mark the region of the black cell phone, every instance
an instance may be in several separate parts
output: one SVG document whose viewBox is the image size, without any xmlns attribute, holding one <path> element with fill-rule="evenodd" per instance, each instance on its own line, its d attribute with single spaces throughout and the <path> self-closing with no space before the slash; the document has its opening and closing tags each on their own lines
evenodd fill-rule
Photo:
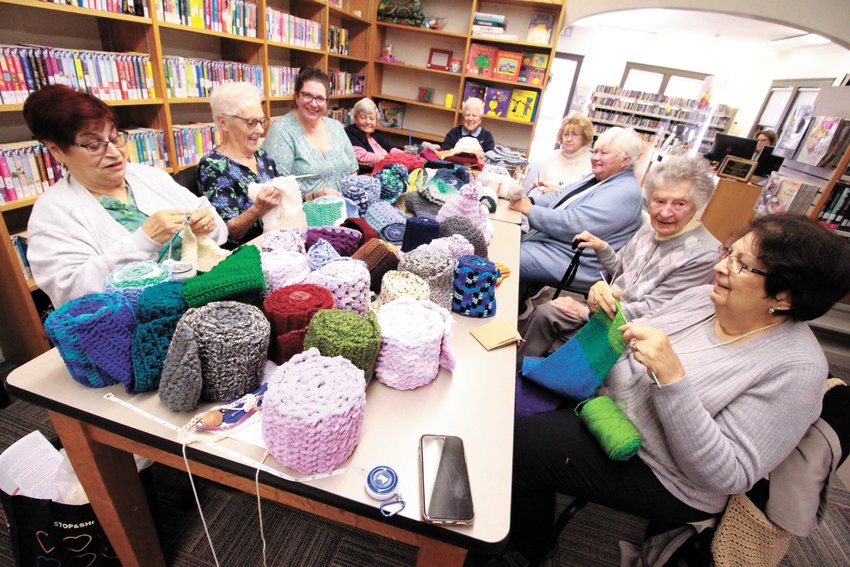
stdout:
<svg viewBox="0 0 850 567">
<path fill-rule="evenodd" d="M 420 439 L 419 455 L 420 467 L 420 490 L 421 510 L 424 521 L 428 523 L 448 525 L 464 525 L 472 523 L 474 516 L 473 505 L 463 443 L 459 437 L 443 435 L 423 435 Z"/>
</svg>

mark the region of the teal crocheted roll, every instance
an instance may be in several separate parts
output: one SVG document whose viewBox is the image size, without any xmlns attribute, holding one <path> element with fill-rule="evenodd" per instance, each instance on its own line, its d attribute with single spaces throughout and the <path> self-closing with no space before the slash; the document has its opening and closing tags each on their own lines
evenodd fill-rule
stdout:
<svg viewBox="0 0 850 567">
<path fill-rule="evenodd" d="M 182 295 L 183 281 L 168 281 L 147 288 L 142 292 L 137 305 L 137 314 L 138 324 L 133 335 L 132 352 L 134 375 L 132 386 L 132 392 L 143 392 L 158 388 L 165 358 L 178 322 L 188 307 Z"/>
<path fill-rule="evenodd" d="M 305 201 L 303 207 L 307 221 L 307 225 L 311 227 L 328 226 L 332 226 L 339 220 L 344 218 L 345 203 L 341 198 L 330 196 L 323 196 L 310 201 Z"/>
<path fill-rule="evenodd" d="M 381 343 L 381 333 L 375 312 L 371 310 L 366 318 L 351 311 L 336 309 L 318 311 L 310 322 L 304 341 L 304 350 L 314 347 L 318 349 L 322 355 L 330 357 L 341 356 L 349 360 L 364 372 L 367 384 L 371 379 Z"/>
<path fill-rule="evenodd" d="M 128 264 L 115 269 L 108 276 L 105 283 L 104 291 L 108 293 L 120 293 L 126 297 L 135 309 L 139 297 L 144 289 L 151 286 L 171 279 L 171 271 L 168 266 L 151 261 L 141 261 Z"/>
<path fill-rule="evenodd" d="M 244 245 L 221 261 L 208 272 L 186 280 L 182 293 L 188 307 L 199 307 L 214 301 L 232 300 L 255 304 L 260 304 L 261 293 L 267 289 L 263 275 L 259 250 L 254 245 Z"/>
</svg>

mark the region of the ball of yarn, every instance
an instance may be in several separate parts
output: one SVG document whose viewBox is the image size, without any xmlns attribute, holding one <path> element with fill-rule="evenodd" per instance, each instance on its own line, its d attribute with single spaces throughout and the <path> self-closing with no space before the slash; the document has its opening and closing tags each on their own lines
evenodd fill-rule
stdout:
<svg viewBox="0 0 850 567">
<path fill-rule="evenodd" d="M 341 197 L 329 195 L 325 195 L 309 201 L 305 201 L 303 206 L 308 226 L 312 227 L 319 226 L 329 226 L 346 217 L 345 213 L 345 203 Z"/>
<path fill-rule="evenodd" d="M 427 244 L 419 246 L 416 250 L 426 250 L 446 255 L 456 260 L 459 257 L 465 255 L 471 255 L 475 254 L 475 248 L 465 237 L 460 234 L 453 234 L 453 235 L 436 239 Z"/>
<path fill-rule="evenodd" d="M 371 380 L 377 355 L 381 345 L 381 331 L 374 311 L 370 311 L 367 317 L 362 317 L 351 312 L 337 309 L 328 309 L 317 312 L 310 321 L 304 341 L 304 349 L 317 348 L 324 356 L 343 356 L 364 372 L 364 377 L 367 382 Z"/>
<path fill-rule="evenodd" d="M 135 309 L 139 297 L 145 288 L 170 279 L 171 275 L 170 269 L 165 265 L 150 261 L 140 261 L 121 266 L 112 271 L 107 277 L 104 288 L 106 293 L 119 293 L 127 298 Z"/>
<path fill-rule="evenodd" d="M 351 256 L 359 247 L 361 243 L 362 234 L 357 230 L 351 228 L 343 227 L 327 226 L 329 227 L 321 227 L 309 228 L 304 236 L 305 245 L 308 250 L 317 242 L 321 239 L 327 242 L 342 256 Z"/>
<path fill-rule="evenodd" d="M 375 375 L 377 380 L 391 387 L 401 390 L 408 390 L 423 386 L 434 380 L 437 376 L 441 365 L 451 372 L 454 368 L 455 362 L 449 343 L 454 322 L 450 313 L 429 300 L 422 301 L 403 296 L 380 307 L 376 315 L 382 331 L 381 347 L 375 367 Z"/>
<path fill-rule="evenodd" d="M 487 243 L 481 230 L 474 225 L 470 220 L 463 217 L 450 217 L 441 221 L 440 228 L 440 237 L 447 237 L 458 234 L 464 237 L 467 241 L 473 245 L 476 256 L 487 257 L 488 252 Z"/>
<path fill-rule="evenodd" d="M 315 348 L 295 356 L 272 377 L 264 397 L 262 416 L 262 428 L 266 446 L 271 455 L 281 464 L 304 474 L 327 472 L 334 469 L 351 455 L 359 440 L 365 405 L 365 383 L 360 370 L 343 358 L 321 356 Z"/>
<path fill-rule="evenodd" d="M 496 313 L 496 281 L 500 274 L 494 264 L 485 258 L 474 256 L 462 256 L 457 261 L 457 266 L 455 270 L 453 285 L 452 311 L 472 317 L 490 317 Z"/>
<path fill-rule="evenodd" d="M 406 272 L 391 270 L 384 275 L 380 294 L 373 304 L 373 308 L 377 308 L 396 299 L 403 297 L 408 297 L 421 300 L 430 299 L 430 288 L 427 282 L 419 276 L 411 272 Z"/>
<path fill-rule="evenodd" d="M 316 243 L 311 246 L 307 253 L 307 261 L 311 270 L 318 269 L 332 261 L 338 260 L 342 257 L 332 245 L 323 239 L 319 239 Z"/>
<path fill-rule="evenodd" d="M 305 283 L 315 284 L 328 289 L 334 297 L 337 308 L 354 312 L 360 315 L 364 315 L 368 312 L 370 292 L 369 288 L 371 280 L 370 275 L 366 267 L 361 261 L 336 261 L 328 263 L 306 277 Z"/>
<path fill-rule="evenodd" d="M 262 309 L 271 326 L 270 357 L 276 364 L 282 364 L 294 355 L 303 350 L 303 340 L 310 320 L 319 310 L 335 308 L 334 296 L 326 289 L 315 285 L 299 284 L 284 287 L 274 290 L 265 298 Z"/>
<path fill-rule="evenodd" d="M 379 201 L 370 205 L 365 214 L 364 218 L 384 240 L 395 243 L 402 243 L 407 218 L 403 213 L 386 201 Z"/>
<path fill-rule="evenodd" d="M 290 229 L 281 229 L 264 234 L 262 241 L 262 252 L 271 252 L 283 250 L 305 254 L 305 246 L 303 238 L 299 231 Z"/>
<path fill-rule="evenodd" d="M 132 345 L 132 355 L 134 374 L 131 388 L 132 392 L 142 392 L 157 389 L 167 353 L 178 322 L 188 308 L 182 296 L 183 283 L 179 281 L 167 281 L 147 288 L 141 293 L 137 306 L 137 325 L 134 331 Z"/>
<path fill-rule="evenodd" d="M 56 345 L 72 378 L 84 386 L 101 387 L 122 383 L 130 389 L 132 378 L 132 366 L 131 349 L 133 333 L 136 323 L 133 307 L 125 296 L 115 293 L 94 293 L 66 302 L 51 313 L 45 321 L 45 330 L 52 343 Z"/>
<path fill-rule="evenodd" d="M 345 177 L 340 183 L 340 190 L 343 196 L 353 202 L 358 207 L 359 215 L 363 216 L 369 204 L 380 200 L 381 194 L 381 184 L 379 180 L 370 176 L 363 175 Z"/>
<path fill-rule="evenodd" d="M 400 261 L 398 270 L 415 273 L 428 283 L 430 291 L 430 299 L 442 307 L 450 309 L 452 299 L 452 281 L 454 276 L 455 260 L 447 256 L 438 253 L 425 250 L 415 250 L 403 255 Z"/>
<path fill-rule="evenodd" d="M 179 321 L 166 357 L 160 382 L 159 397 L 167 407 L 175 411 L 185 411 L 195 409 L 200 399 L 211 401 L 224 401 L 239 397 L 257 388 L 261 382 L 269 344 L 270 326 L 259 307 L 231 301 L 223 301 L 188 310 Z"/>
<path fill-rule="evenodd" d="M 365 244 L 370 240 L 379 238 L 378 234 L 368 223 L 365 219 L 361 218 L 349 217 L 340 226 L 353 229 L 359 231 L 361 234 L 361 239 L 360 244 L 361 246 Z"/>
<path fill-rule="evenodd" d="M 254 245 L 243 245 L 206 273 L 186 280 L 183 290 L 184 299 L 189 307 L 199 307 L 211 302 L 231 299 L 259 304 L 259 298 L 266 288 L 259 251 Z"/>
<path fill-rule="evenodd" d="M 415 217 L 407 218 L 401 249 L 404 253 L 413 250 L 422 244 L 426 244 L 439 237 L 439 232 L 440 224 L 436 220 L 426 217 Z"/>
<path fill-rule="evenodd" d="M 372 239 L 364 244 L 352 255 L 352 259 L 360 260 L 364 262 L 370 274 L 370 290 L 375 293 L 380 293 L 382 279 L 388 271 L 396 269 L 399 262 L 399 258 L 395 251 L 382 240 L 378 239 Z"/>
<path fill-rule="evenodd" d="M 403 165 L 395 163 L 388 165 L 376 173 L 373 174 L 373 178 L 378 179 L 381 185 L 381 199 L 390 204 L 394 204 L 407 189 L 407 179 L 409 175 L 409 169 Z"/>
<path fill-rule="evenodd" d="M 311 268 L 307 257 L 297 252 L 283 249 L 261 253 L 261 262 L 264 279 L 268 290 L 274 290 L 286 286 L 302 283 L 310 273 Z"/>
<path fill-rule="evenodd" d="M 600 444 L 603 450 L 610 459 L 620 461 L 627 461 L 637 453 L 641 445 L 641 436 L 635 427 L 610 396 L 599 396 L 584 403 L 580 412 L 580 418 Z"/>
</svg>

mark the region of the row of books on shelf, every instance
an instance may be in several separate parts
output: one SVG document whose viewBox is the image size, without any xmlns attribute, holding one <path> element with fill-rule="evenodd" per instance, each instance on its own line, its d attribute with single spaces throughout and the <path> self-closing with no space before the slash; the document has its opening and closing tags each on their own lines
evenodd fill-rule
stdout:
<svg viewBox="0 0 850 567">
<path fill-rule="evenodd" d="M 850 120 L 837 117 L 823 116 L 812 116 L 813 106 L 806 105 L 797 109 L 792 117 L 787 120 L 773 153 L 812 166 L 826 168 L 835 168 L 850 145 Z"/>
<path fill-rule="evenodd" d="M 199 29 L 203 29 L 254 38 L 257 38 L 257 3 L 246 0 L 157 0 L 157 16 L 165 22 L 179 24 Z"/>
<path fill-rule="evenodd" d="M 627 103 L 636 103 L 640 101 L 642 109 L 650 109 L 644 111 L 651 112 L 661 107 L 669 112 L 674 109 L 701 110 L 700 101 L 681 97 L 672 97 L 659 94 L 620 88 L 619 86 L 597 85 L 592 97 L 610 101 L 601 104 L 614 107 L 613 100 L 623 100 Z M 728 105 L 720 104 L 714 108 L 714 116 L 728 116 L 730 109 Z"/>
<path fill-rule="evenodd" d="M 829 227 L 846 233 L 850 233 L 850 186 L 840 182 L 835 185 L 817 220 Z"/>
<path fill-rule="evenodd" d="M 221 133 L 212 122 L 184 125 L 173 125 L 173 135 L 177 154 L 178 166 L 190 165 L 195 163 L 221 143 Z"/>
<path fill-rule="evenodd" d="M 19 104 L 24 102 L 30 93 L 50 84 L 62 84 L 80 90 L 84 90 L 103 100 L 134 100 L 155 98 L 152 69 L 149 55 L 139 54 L 130 54 L 44 47 L 29 47 L 2 45 L 0 49 L 0 98 L 3 104 Z"/>
<path fill-rule="evenodd" d="M 279 66 L 269 65 L 269 74 L 270 88 L 269 93 L 271 97 L 290 96 L 294 93 L 295 78 L 296 79 L 300 68 L 292 67 Z"/>
<path fill-rule="evenodd" d="M 480 98 L 484 103 L 484 115 L 516 120 L 529 123 L 533 121 L 540 92 L 534 90 L 515 88 L 513 89 L 489 86 L 473 81 L 467 81 L 464 88 L 463 101 L 471 97 Z"/>
<path fill-rule="evenodd" d="M 11 235 L 11 242 L 21 268 L 25 278 L 32 278 L 32 274 L 29 262 L 27 256 L 28 236 L 26 232 Z"/>
<path fill-rule="evenodd" d="M 656 104 L 625 100 L 618 97 L 594 97 L 594 107 L 602 107 L 606 110 L 613 110 L 617 112 L 648 114 L 663 119 L 669 119 L 690 122 L 702 122 L 706 113 L 694 108 L 679 108 L 671 106 L 660 106 Z M 716 128 L 725 128 L 728 121 L 728 116 L 713 116 L 710 126 Z"/>
<path fill-rule="evenodd" d="M 473 36 L 504 41 L 516 41 L 520 38 L 515 34 L 506 33 L 507 23 L 507 17 L 503 14 L 479 12 L 474 12 L 471 32 Z M 551 42 L 553 29 L 555 24 L 555 13 L 540 11 L 533 14 L 530 19 L 525 40 L 528 43 L 547 45 Z"/>
<path fill-rule="evenodd" d="M 788 212 L 789 213 L 806 214 L 821 189 L 820 185 L 808 183 L 788 175 L 775 172 L 769 176 L 753 208 L 757 215 L 772 214 Z"/>
<path fill-rule="evenodd" d="M 295 16 L 285 12 L 271 8 L 266 8 L 266 20 L 267 40 L 299 47 L 322 49 L 322 27 L 319 22 Z"/>
<path fill-rule="evenodd" d="M 145 17 L 149 16 L 147 5 L 144 0 L 41 0 L 50 3 L 103 11 L 115 13 Z"/>
<path fill-rule="evenodd" d="M 195 58 L 189 58 L 177 56 L 168 56 L 163 58 L 167 92 L 169 97 L 181 98 L 202 97 L 208 97 L 214 86 L 225 82 L 242 81 L 251 83 L 263 90 L 263 75 L 261 66 L 235 62 L 217 61 Z"/>
<path fill-rule="evenodd" d="M 657 134 L 648 132 L 636 131 L 636 134 L 645 142 L 651 144 L 655 144 L 657 138 Z M 612 127 L 617 127 L 614 125 L 594 123 L 594 137 L 597 137 L 607 130 Z"/>
<path fill-rule="evenodd" d="M 331 88 L 330 95 L 342 95 L 363 94 L 365 91 L 365 75 L 361 74 L 351 73 L 339 70 L 329 69 L 328 74 Z"/>
<path fill-rule="evenodd" d="M 328 111 L 328 117 L 339 122 L 344 126 L 346 126 L 354 122 L 351 112 L 352 109 L 348 108 L 335 108 Z"/>
<path fill-rule="evenodd" d="M 328 32 L 328 52 L 343 55 L 348 55 L 350 51 L 350 33 L 347 29 L 335 26 L 329 25 Z"/>
<path fill-rule="evenodd" d="M 470 47 L 469 55 L 467 61 L 467 75 L 480 77 L 514 81 L 525 83 L 540 87 L 545 79 L 545 75 L 549 60 L 549 55 L 544 53 L 518 52 L 501 50 L 493 46 L 473 43 Z"/>
<path fill-rule="evenodd" d="M 638 115 L 624 115 L 620 113 L 594 109 L 588 112 L 588 117 L 593 121 L 601 121 L 612 122 L 622 126 L 627 127 L 650 129 L 656 130 L 661 126 L 662 121 L 655 118 L 650 118 Z"/>
</svg>

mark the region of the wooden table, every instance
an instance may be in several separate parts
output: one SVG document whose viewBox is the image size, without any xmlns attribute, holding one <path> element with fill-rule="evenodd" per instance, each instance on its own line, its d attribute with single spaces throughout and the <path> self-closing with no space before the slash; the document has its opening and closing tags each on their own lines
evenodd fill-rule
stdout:
<svg viewBox="0 0 850 567">
<path fill-rule="evenodd" d="M 461 565 L 468 549 L 496 552 L 505 542 L 509 532 L 513 428 L 515 347 L 510 346 L 487 353 L 467 331 L 492 319 L 475 319 L 456 315 L 452 344 L 458 362 L 454 373 L 443 371 L 430 385 L 408 392 L 397 391 L 373 380 L 367 389 L 367 403 L 359 446 L 344 465 L 368 470 L 377 465 L 390 465 L 398 472 L 406 509 L 388 520 L 378 513 L 378 503 L 364 492 L 364 473 L 353 472 L 306 483 L 291 482 L 261 471 L 260 492 L 262 497 L 418 547 L 418 565 Z M 129 396 L 120 385 L 94 390 L 71 381 L 56 348 L 12 372 L 7 383 L 11 393 L 47 410 L 97 515 L 124 566 L 164 567 L 165 561 L 135 467 L 133 453 L 185 471 L 176 432 L 103 397 L 108 392 L 176 425 L 185 425 L 195 412 L 170 412 L 153 392 Z M 419 436 L 429 433 L 459 435 L 465 442 L 476 519 L 471 526 L 445 528 L 421 522 L 417 454 Z M 255 470 L 205 445 L 193 444 L 187 450 L 193 474 L 254 494 Z M 519 257 L 519 225 L 497 221 L 489 258 L 507 264 L 518 275 Z M 497 289 L 497 317 L 516 322 L 518 277 L 508 276 Z M 259 462 L 263 451 L 258 447 L 230 439 L 221 442 L 228 448 Z M 265 463 L 293 475 L 270 458 Z M 204 404 L 197 409 L 201 411 L 213 404 Z"/>
</svg>

